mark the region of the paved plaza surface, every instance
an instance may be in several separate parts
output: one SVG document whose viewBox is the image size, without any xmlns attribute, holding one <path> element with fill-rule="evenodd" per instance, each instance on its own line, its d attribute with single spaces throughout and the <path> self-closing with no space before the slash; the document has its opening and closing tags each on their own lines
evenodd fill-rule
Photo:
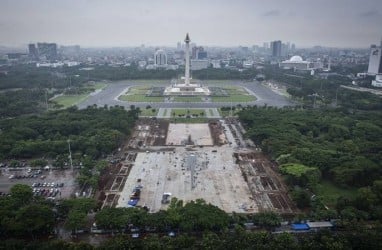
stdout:
<svg viewBox="0 0 382 250">
<path fill-rule="evenodd" d="M 254 201 L 250 199 L 251 195 L 250 191 L 243 178 L 239 167 L 234 161 L 232 147 L 227 145 L 219 148 L 210 147 L 198 148 L 177 147 L 173 151 L 165 152 L 154 152 L 138 153 L 134 166 L 131 170 L 120 197 L 117 206 L 122 207 L 127 206 L 127 202 L 134 187 L 138 185 L 142 185 L 141 198 L 138 205 L 150 207 L 150 212 L 156 212 L 162 209 L 166 209 L 167 204 L 162 204 L 162 197 L 164 193 L 171 193 L 171 197 L 176 197 L 186 202 L 201 198 L 214 205 L 215 205 L 228 212 L 245 212 L 244 209 L 251 209 L 251 212 L 257 212 L 258 209 Z M 196 160 L 192 166 L 187 165 L 188 158 L 195 156 Z"/>
<path fill-rule="evenodd" d="M 184 145 L 188 143 L 189 139 L 193 145 L 207 145 L 212 146 L 213 144 L 209 128 L 207 123 L 193 124 L 175 124 L 171 123 L 169 126 L 168 131 L 166 145 Z"/>
</svg>

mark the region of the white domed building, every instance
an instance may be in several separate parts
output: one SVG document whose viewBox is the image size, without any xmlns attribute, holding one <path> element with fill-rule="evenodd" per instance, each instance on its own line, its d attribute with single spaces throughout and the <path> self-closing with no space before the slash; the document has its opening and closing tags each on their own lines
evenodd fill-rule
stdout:
<svg viewBox="0 0 382 250">
<path fill-rule="evenodd" d="M 311 70 L 313 65 L 312 64 L 312 63 L 308 61 L 304 61 L 301 56 L 300 56 L 294 55 L 296 56 L 292 56 L 289 60 L 282 61 L 279 65 L 281 68 L 286 69 L 305 70 Z"/>
</svg>

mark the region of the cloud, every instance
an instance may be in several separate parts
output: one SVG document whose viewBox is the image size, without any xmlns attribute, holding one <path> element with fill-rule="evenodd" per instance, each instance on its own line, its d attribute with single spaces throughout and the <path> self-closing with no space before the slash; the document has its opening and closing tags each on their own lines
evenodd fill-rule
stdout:
<svg viewBox="0 0 382 250">
<path fill-rule="evenodd" d="M 267 17 L 271 17 L 280 16 L 281 14 L 279 10 L 271 10 L 269 11 L 268 11 L 262 14 L 262 16 Z"/>
</svg>

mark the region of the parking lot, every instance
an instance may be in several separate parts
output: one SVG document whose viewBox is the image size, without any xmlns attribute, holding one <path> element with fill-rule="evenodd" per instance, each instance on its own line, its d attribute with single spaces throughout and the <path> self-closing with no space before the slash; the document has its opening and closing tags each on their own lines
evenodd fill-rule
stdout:
<svg viewBox="0 0 382 250">
<path fill-rule="evenodd" d="M 30 170 L 27 168 L 22 168 L 15 170 L 7 168 L 1 168 L 0 185 L 0 192 L 3 194 L 8 194 L 12 186 L 16 184 L 24 184 L 30 186 L 34 190 L 34 194 L 52 199 L 56 199 L 67 198 L 74 194 L 76 186 L 75 181 L 76 173 L 71 170 Z"/>
</svg>

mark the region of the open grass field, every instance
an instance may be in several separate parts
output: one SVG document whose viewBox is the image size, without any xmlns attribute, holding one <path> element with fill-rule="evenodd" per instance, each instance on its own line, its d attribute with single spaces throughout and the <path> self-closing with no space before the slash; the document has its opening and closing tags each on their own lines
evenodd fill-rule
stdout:
<svg viewBox="0 0 382 250">
<path fill-rule="evenodd" d="M 102 82 L 98 82 L 94 83 L 86 84 L 82 87 L 83 92 L 82 94 L 74 95 L 62 95 L 55 98 L 50 101 L 57 103 L 58 105 L 62 105 L 62 108 L 67 108 L 83 101 L 87 99 L 89 95 L 90 94 L 94 91 L 102 89 L 107 86 L 107 84 Z"/>
<path fill-rule="evenodd" d="M 225 85 L 229 83 L 228 81 L 220 81 L 224 86 L 221 87 L 230 95 L 228 96 L 211 96 L 210 98 L 212 102 L 248 102 L 255 101 L 256 97 L 248 93 L 245 89 L 241 87 Z M 134 102 L 164 102 L 165 97 L 157 96 L 146 96 L 147 92 L 150 90 L 151 86 L 147 85 L 143 85 L 139 86 L 134 86 L 129 88 L 128 92 L 120 96 L 119 100 L 123 101 Z M 173 96 L 173 102 L 185 102 L 183 103 L 204 102 L 201 96 Z"/>
<path fill-rule="evenodd" d="M 135 102 L 162 102 L 164 101 L 164 97 L 156 97 L 146 96 L 146 93 L 152 88 L 149 86 L 146 85 L 142 86 L 136 86 L 129 88 L 128 92 L 126 94 L 119 96 L 119 98 L 118 99 L 122 101 Z"/>
<path fill-rule="evenodd" d="M 317 196 L 321 198 L 322 198 L 324 204 L 328 206 L 329 207 L 334 207 L 338 198 L 341 196 L 349 198 L 353 198 L 356 196 L 357 190 L 358 189 L 352 188 L 347 189 L 345 188 L 339 187 L 328 181 L 321 181 L 317 186 Z"/>
<path fill-rule="evenodd" d="M 162 97 L 148 97 L 144 95 L 140 95 L 139 94 L 135 95 L 121 95 L 118 99 L 122 101 L 135 102 L 163 102 L 164 100 L 164 98 Z"/>
<path fill-rule="evenodd" d="M 248 93 L 244 88 L 235 86 L 224 86 L 223 89 L 230 95 L 228 96 L 212 96 L 211 99 L 212 102 L 247 102 L 256 101 L 256 97 Z"/>
<path fill-rule="evenodd" d="M 256 101 L 256 97 L 251 95 L 229 95 L 231 96 L 223 97 L 211 97 L 211 101 L 214 102 L 249 102 Z"/>
<path fill-rule="evenodd" d="M 197 117 L 199 118 L 172 118 L 168 120 L 172 123 L 206 123 L 210 120 L 207 118 L 203 118 Z"/>
<path fill-rule="evenodd" d="M 53 98 L 53 102 L 57 103 L 58 105 L 62 105 L 62 108 L 67 108 L 85 100 L 88 96 L 88 94 L 84 94 L 80 95 L 67 95 L 59 96 L 54 99 Z"/>
<path fill-rule="evenodd" d="M 236 116 L 241 109 L 240 109 L 236 107 L 233 111 L 232 109 L 232 115 L 231 112 L 230 110 L 222 110 L 220 107 L 218 110 L 219 114 L 223 117 L 226 117 L 231 115 L 234 116 Z"/>
<path fill-rule="evenodd" d="M 173 100 L 175 101 L 173 102 L 200 102 L 202 101 L 201 97 L 197 96 L 175 96 Z"/>
<path fill-rule="evenodd" d="M 171 112 L 171 117 L 187 116 L 188 115 L 192 116 L 197 115 L 199 117 L 205 117 L 205 110 L 203 109 L 172 109 Z"/>
<path fill-rule="evenodd" d="M 88 87 L 92 88 L 96 90 L 101 89 L 107 86 L 107 84 L 102 82 L 97 82 L 94 84 L 90 84 L 85 86 Z"/>
<path fill-rule="evenodd" d="M 141 111 L 140 116 L 156 116 L 158 112 L 158 110 L 157 109 L 151 109 L 153 108 L 147 109 L 143 108 L 145 109 L 140 109 Z M 154 110 L 154 112 L 152 111 Z"/>
</svg>

